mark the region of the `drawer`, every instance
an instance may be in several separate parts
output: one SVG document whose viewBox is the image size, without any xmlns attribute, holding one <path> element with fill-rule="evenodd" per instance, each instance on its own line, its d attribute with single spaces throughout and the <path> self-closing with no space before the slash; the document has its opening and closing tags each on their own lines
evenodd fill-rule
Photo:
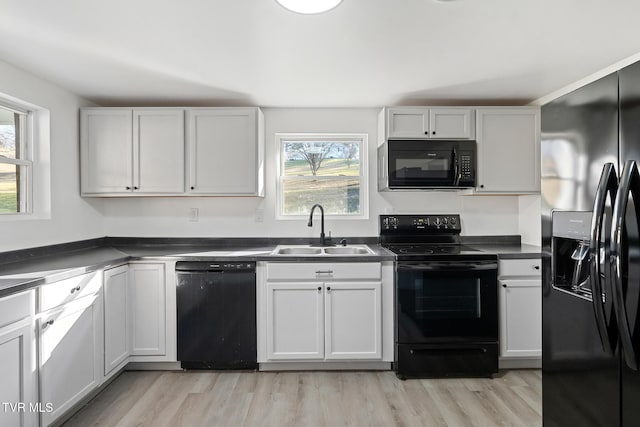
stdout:
<svg viewBox="0 0 640 427">
<path fill-rule="evenodd" d="M 39 288 L 39 297 L 38 312 L 42 312 L 82 297 L 95 294 L 99 291 L 102 283 L 102 271 L 98 271 L 78 276 L 42 286 Z"/>
<path fill-rule="evenodd" d="M 499 277 L 514 276 L 541 276 L 541 258 L 530 258 L 528 259 L 513 259 L 499 260 L 498 273 Z"/>
<path fill-rule="evenodd" d="M 23 319 L 32 315 L 35 309 L 34 290 L 28 291 L 5 297 L 0 300 L 0 327 L 2 327 Z"/>
<path fill-rule="evenodd" d="M 272 263 L 267 263 L 267 280 L 320 280 L 318 281 L 347 279 L 358 280 L 379 280 L 381 277 L 381 263 Z"/>
</svg>

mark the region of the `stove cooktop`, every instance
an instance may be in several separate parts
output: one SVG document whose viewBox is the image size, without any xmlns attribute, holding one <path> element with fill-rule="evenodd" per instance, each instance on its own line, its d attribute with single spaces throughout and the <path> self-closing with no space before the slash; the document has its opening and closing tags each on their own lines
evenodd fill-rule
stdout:
<svg viewBox="0 0 640 427">
<path fill-rule="evenodd" d="M 482 260 L 495 259 L 495 255 L 487 254 L 473 248 L 460 244 L 461 220 L 459 214 L 422 214 L 420 215 L 380 215 L 380 242 L 382 246 L 394 253 L 399 261 L 454 260 Z"/>
<path fill-rule="evenodd" d="M 387 247 L 387 249 L 399 255 L 436 255 L 441 254 L 445 255 L 456 254 L 477 253 L 478 250 L 462 245 L 392 245 Z"/>
</svg>

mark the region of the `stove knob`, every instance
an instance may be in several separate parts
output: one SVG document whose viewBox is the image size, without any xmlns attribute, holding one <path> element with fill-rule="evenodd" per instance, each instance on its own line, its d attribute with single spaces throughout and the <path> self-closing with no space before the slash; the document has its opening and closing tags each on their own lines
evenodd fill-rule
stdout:
<svg viewBox="0 0 640 427">
<path fill-rule="evenodd" d="M 451 225 L 455 225 L 456 223 L 457 222 L 455 217 L 451 217 L 450 219 L 450 223 Z"/>
<path fill-rule="evenodd" d="M 435 222 L 435 224 L 438 228 L 441 224 L 441 220 L 440 217 L 436 217 Z"/>
</svg>

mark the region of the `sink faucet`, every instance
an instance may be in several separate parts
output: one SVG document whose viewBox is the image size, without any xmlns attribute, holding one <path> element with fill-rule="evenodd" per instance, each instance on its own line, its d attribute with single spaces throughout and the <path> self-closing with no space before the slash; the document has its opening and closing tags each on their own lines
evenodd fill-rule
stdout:
<svg viewBox="0 0 640 427">
<path fill-rule="evenodd" d="M 321 224 L 320 241 L 320 245 L 325 247 L 327 242 L 326 242 L 324 230 L 324 211 L 323 207 L 319 204 L 314 204 L 311 209 L 308 223 L 308 227 L 312 227 L 313 223 L 312 221 L 313 219 L 313 214 L 316 207 L 320 209 L 321 215 Z"/>
</svg>

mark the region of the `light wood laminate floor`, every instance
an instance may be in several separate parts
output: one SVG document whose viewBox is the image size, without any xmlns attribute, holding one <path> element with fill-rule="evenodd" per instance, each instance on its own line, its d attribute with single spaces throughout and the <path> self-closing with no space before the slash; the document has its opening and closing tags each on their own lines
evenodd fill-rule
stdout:
<svg viewBox="0 0 640 427">
<path fill-rule="evenodd" d="M 542 426 L 541 372 L 537 370 L 514 370 L 502 372 L 493 379 L 436 379 L 399 381 L 393 372 L 158 372 L 125 372 L 66 423 L 64 427 L 81 426 L 244 426 L 338 426 Z"/>
</svg>

